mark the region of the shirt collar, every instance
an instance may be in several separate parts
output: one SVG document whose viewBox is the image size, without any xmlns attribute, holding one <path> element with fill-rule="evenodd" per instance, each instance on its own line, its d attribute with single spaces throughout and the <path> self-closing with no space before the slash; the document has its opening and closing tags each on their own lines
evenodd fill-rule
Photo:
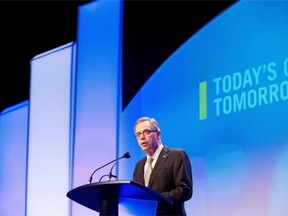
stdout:
<svg viewBox="0 0 288 216">
<path fill-rule="evenodd" d="M 151 157 L 153 158 L 153 161 L 156 161 L 158 158 L 160 154 L 160 153 L 162 150 L 164 146 L 162 143 L 158 146 L 158 147 L 154 153 Z M 147 161 L 149 161 L 150 156 L 147 155 Z"/>
</svg>

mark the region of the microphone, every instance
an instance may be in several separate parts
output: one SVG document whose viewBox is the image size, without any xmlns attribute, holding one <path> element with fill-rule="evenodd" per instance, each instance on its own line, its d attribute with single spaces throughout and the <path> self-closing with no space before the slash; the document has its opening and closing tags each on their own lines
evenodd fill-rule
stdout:
<svg viewBox="0 0 288 216">
<path fill-rule="evenodd" d="M 116 161 L 111 168 L 108 176 L 108 179 L 110 182 L 112 177 L 117 179 L 117 176 L 113 175 L 112 172 L 113 169 L 117 163 L 117 161 Z M 130 156 L 129 152 L 127 152 L 121 157 L 126 158 L 130 158 Z"/>
<path fill-rule="evenodd" d="M 111 168 L 111 169 L 108 176 L 108 181 L 112 181 L 111 180 L 112 177 L 117 179 L 117 176 L 112 174 L 112 171 L 115 166 L 117 163 L 116 161 Z"/>
<path fill-rule="evenodd" d="M 129 153 L 130 152 L 126 152 L 124 155 L 118 158 L 117 158 L 110 162 L 100 167 L 95 170 L 94 170 L 89 179 L 89 183 L 93 182 L 92 181 L 93 176 L 95 172 L 112 163 L 123 158 L 129 158 L 131 157 Z M 115 165 L 114 165 L 111 170 L 110 172 L 112 177 L 112 170 Z"/>
</svg>

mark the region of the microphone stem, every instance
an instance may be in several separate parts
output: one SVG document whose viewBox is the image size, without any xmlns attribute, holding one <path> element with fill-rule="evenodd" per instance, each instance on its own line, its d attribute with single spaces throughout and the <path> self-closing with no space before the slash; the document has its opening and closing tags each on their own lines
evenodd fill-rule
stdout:
<svg viewBox="0 0 288 216">
<path fill-rule="evenodd" d="M 100 167 L 95 170 L 94 171 L 91 175 L 89 181 L 90 184 L 92 182 L 92 178 L 95 172 L 110 164 L 118 160 L 123 158 L 123 155 L 122 157 L 114 159 L 115 160 L 111 161 L 108 163 Z"/>
</svg>

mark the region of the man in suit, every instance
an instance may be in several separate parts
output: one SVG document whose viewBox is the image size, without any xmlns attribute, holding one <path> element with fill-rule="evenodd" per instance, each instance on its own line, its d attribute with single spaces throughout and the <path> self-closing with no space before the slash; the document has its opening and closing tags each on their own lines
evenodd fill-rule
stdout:
<svg viewBox="0 0 288 216">
<path fill-rule="evenodd" d="M 187 154 L 183 149 L 166 147 L 161 141 L 161 131 L 157 122 L 154 118 L 146 117 L 141 117 L 136 122 L 134 128 L 135 136 L 140 147 L 146 154 L 146 156 L 136 163 L 133 175 L 133 180 L 146 186 L 158 192 L 172 200 L 173 204 L 163 201 L 158 202 L 157 211 L 156 215 L 186 215 L 184 204 L 184 202 L 190 199 L 193 193 L 193 187 L 191 163 Z M 145 174 L 149 173 L 149 166 L 152 166 L 150 177 L 145 178 Z"/>
</svg>

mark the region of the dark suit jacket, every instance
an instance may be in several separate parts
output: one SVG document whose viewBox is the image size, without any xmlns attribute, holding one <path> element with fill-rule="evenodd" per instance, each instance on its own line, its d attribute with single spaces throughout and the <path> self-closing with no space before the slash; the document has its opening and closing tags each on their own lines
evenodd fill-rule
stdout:
<svg viewBox="0 0 288 216">
<path fill-rule="evenodd" d="M 171 148 L 164 146 L 160 154 L 151 174 L 148 187 L 151 188 L 165 196 L 173 200 L 173 205 L 166 202 L 159 202 L 157 209 L 157 215 L 186 215 L 184 206 L 184 202 L 188 200 L 192 197 L 193 191 L 192 170 L 189 158 L 184 150 L 175 148 Z M 144 167 L 146 160 L 146 156 L 136 163 L 133 175 L 133 180 L 139 183 L 144 185 Z"/>
</svg>

